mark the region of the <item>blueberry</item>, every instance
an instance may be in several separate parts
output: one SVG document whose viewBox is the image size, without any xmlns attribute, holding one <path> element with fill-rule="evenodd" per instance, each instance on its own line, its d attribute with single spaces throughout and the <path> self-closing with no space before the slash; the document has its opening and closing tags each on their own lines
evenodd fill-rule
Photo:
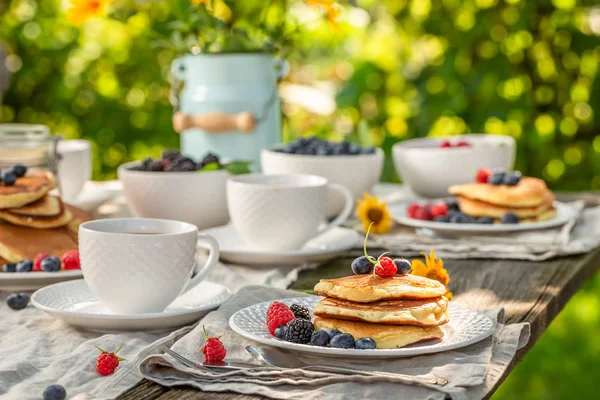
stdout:
<svg viewBox="0 0 600 400">
<path fill-rule="evenodd" d="M 329 341 L 330 341 L 336 336 L 342 334 L 342 332 L 337 329 L 330 329 L 329 331 L 328 329 Z"/>
<path fill-rule="evenodd" d="M 460 209 L 458 203 L 455 201 L 447 201 L 446 203 L 448 210 L 449 213 L 453 211 L 460 211 Z"/>
<path fill-rule="evenodd" d="M 406 259 L 402 258 L 397 258 L 399 259 L 394 259 L 393 262 L 396 265 L 397 269 L 397 274 L 404 275 L 410 274 L 412 270 L 412 266 L 410 261 Z"/>
<path fill-rule="evenodd" d="M 16 272 L 16 268 L 17 264 L 15 263 L 7 263 L 2 266 L 2 271 L 5 272 L 9 273 Z"/>
<path fill-rule="evenodd" d="M 465 223 L 470 223 L 472 219 L 465 214 L 460 212 L 456 212 L 451 215 L 450 219 L 450 223 L 456 223 L 460 224 Z"/>
<path fill-rule="evenodd" d="M 18 310 L 25 308 L 28 304 L 29 300 L 29 296 L 27 294 L 23 293 L 13 293 L 7 297 L 6 302 L 7 304 L 11 309 Z"/>
<path fill-rule="evenodd" d="M 364 338 L 358 339 L 355 343 L 355 347 L 356 349 L 365 350 L 375 349 L 376 347 L 376 343 L 373 339 L 366 337 Z"/>
<path fill-rule="evenodd" d="M 367 274 L 372 273 L 374 266 L 365 255 L 357 258 L 352 262 L 351 266 L 352 270 L 356 275 Z"/>
<path fill-rule="evenodd" d="M 354 144 L 351 144 L 349 148 L 349 154 L 352 155 L 357 155 L 361 153 L 361 149 L 358 145 Z"/>
<path fill-rule="evenodd" d="M 485 217 L 482 217 L 478 218 L 476 222 L 479 224 L 493 224 L 493 219 L 489 217 L 483 216 Z"/>
<path fill-rule="evenodd" d="M 283 340 L 285 340 L 286 333 L 287 329 L 287 326 L 286 325 L 282 325 L 275 329 L 275 336 Z"/>
<path fill-rule="evenodd" d="M 145 171 L 145 169 L 140 163 L 139 165 L 135 165 L 128 168 L 129 170 L 134 171 Z"/>
<path fill-rule="evenodd" d="M 441 215 L 443 216 L 438 216 L 433 219 L 433 220 L 437 222 L 441 222 L 445 223 L 450 222 L 450 215 Z"/>
<path fill-rule="evenodd" d="M 173 172 L 190 172 L 198 170 L 198 166 L 191 158 L 185 157 L 179 157 L 170 164 L 166 169 L 166 171 Z M 203 167 L 213 161 L 206 163 L 205 164 L 203 160 L 199 165 Z M 207 155 L 204 159 L 211 160 Z"/>
<path fill-rule="evenodd" d="M 61 262 L 59 258 L 55 256 L 49 256 L 45 258 L 42 261 L 40 266 L 42 271 L 47 272 L 55 272 L 59 271 L 61 266 Z"/>
<path fill-rule="evenodd" d="M 354 348 L 355 344 L 355 340 L 354 340 L 353 336 L 347 333 L 342 333 L 340 334 L 335 336 L 331 339 L 330 343 L 331 347 L 347 349 Z"/>
<path fill-rule="evenodd" d="M 31 260 L 27 259 L 18 263 L 16 267 L 16 272 L 31 272 L 33 268 L 33 263 Z"/>
<path fill-rule="evenodd" d="M 499 185 L 503 183 L 505 174 L 504 172 L 494 172 L 488 179 L 488 183 L 495 185 Z"/>
<path fill-rule="evenodd" d="M 313 333 L 310 340 L 310 344 L 316 346 L 327 346 L 329 343 L 329 337 L 328 333 L 324 330 L 318 330 Z"/>
<path fill-rule="evenodd" d="M 506 212 L 501 218 L 501 223 L 506 224 L 515 224 L 519 223 L 519 219 L 517 215 L 513 213 L 509 212 Z"/>
<path fill-rule="evenodd" d="M 514 172 L 510 174 L 505 174 L 503 181 L 504 184 L 510 186 L 514 186 L 516 185 L 520 182 L 521 178 L 521 174 L 517 171 Z"/>
<path fill-rule="evenodd" d="M 56 384 L 49 386 L 44 390 L 43 395 L 43 400 L 64 400 L 66 397 L 66 391 L 64 387 L 60 385 Z"/>
<path fill-rule="evenodd" d="M 376 151 L 375 147 L 369 147 L 363 150 L 363 154 L 375 154 L 376 152 Z"/>
<path fill-rule="evenodd" d="M 16 164 L 11 168 L 12 170 L 16 176 L 17 177 L 22 177 L 26 174 L 27 170 L 27 167 L 21 164 Z"/>
<path fill-rule="evenodd" d="M 3 182 L 5 186 L 11 186 L 15 184 L 16 178 L 16 174 L 11 170 L 7 170 L 9 171 L 4 171 L 1 176 L 2 182 Z"/>
<path fill-rule="evenodd" d="M 208 164 L 215 163 L 220 164 L 220 160 L 218 156 L 212 153 L 208 153 L 202 160 L 200 163 L 203 167 L 204 166 Z M 192 160 L 188 158 L 188 160 L 192 161 L 194 160 Z"/>
</svg>

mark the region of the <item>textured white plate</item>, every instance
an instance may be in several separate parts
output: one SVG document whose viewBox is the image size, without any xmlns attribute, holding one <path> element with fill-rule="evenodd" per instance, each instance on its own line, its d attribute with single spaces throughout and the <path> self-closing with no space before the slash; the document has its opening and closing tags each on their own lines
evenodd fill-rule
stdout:
<svg viewBox="0 0 600 400">
<path fill-rule="evenodd" d="M 107 310 L 93 295 L 84 280 L 58 283 L 38 290 L 31 297 L 32 304 L 55 318 L 60 319 L 69 324 L 85 329 L 104 332 L 143 330 L 165 330 L 195 322 L 227 300 L 231 297 L 231 292 L 225 287 L 219 284 L 205 281 L 178 298 L 161 313 L 141 314 L 114 314 Z"/>
<path fill-rule="evenodd" d="M 14 273 L 8 273 L 0 272 L 0 291 L 32 291 L 55 283 L 82 278 L 83 275 L 81 270 L 62 270 L 55 272 L 42 272 Z"/>
<path fill-rule="evenodd" d="M 337 227 L 307 242 L 301 249 L 285 251 L 270 251 L 255 249 L 243 241 L 233 226 L 230 224 L 219 227 L 201 231 L 212 236 L 218 241 L 220 248 L 220 258 L 225 261 L 246 265 L 261 266 L 284 265 L 291 265 L 296 266 L 301 263 L 323 261 L 330 259 L 345 251 L 354 247 L 361 239 L 360 235 L 351 229 Z"/>
<path fill-rule="evenodd" d="M 397 358 L 440 352 L 463 347 L 480 341 L 490 336 L 495 331 L 495 322 L 484 315 L 456 305 L 451 302 L 448 311 L 450 322 L 440 327 L 444 332 L 444 338 L 414 344 L 400 349 L 384 349 L 366 350 L 344 349 L 306 345 L 287 342 L 271 335 L 266 328 L 265 317 L 267 309 L 272 302 L 264 302 L 247 307 L 233 314 L 229 321 L 230 327 L 240 335 L 263 344 L 295 351 L 325 355 L 335 357 Z M 288 305 L 295 303 L 304 305 L 312 311 L 321 297 L 315 296 L 278 300 Z"/>
<path fill-rule="evenodd" d="M 557 210 L 557 215 L 550 220 L 538 222 L 527 222 L 515 224 L 476 224 L 470 223 L 466 224 L 448 223 L 418 220 L 408 217 L 406 211 L 409 204 L 390 205 L 390 211 L 392 218 L 400 224 L 418 228 L 426 228 L 434 231 L 455 232 L 490 233 L 513 232 L 518 231 L 533 230 L 549 228 L 563 225 L 575 216 L 575 211 L 567 204 L 555 201 L 554 204 Z M 445 199 L 439 199 L 437 200 L 431 200 L 432 205 Z"/>
</svg>

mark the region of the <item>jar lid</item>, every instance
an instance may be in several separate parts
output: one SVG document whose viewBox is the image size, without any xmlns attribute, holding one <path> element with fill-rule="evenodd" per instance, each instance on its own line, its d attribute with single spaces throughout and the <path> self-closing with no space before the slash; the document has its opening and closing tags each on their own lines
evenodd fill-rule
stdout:
<svg viewBox="0 0 600 400">
<path fill-rule="evenodd" d="M 0 124 L 0 167 L 5 168 L 17 164 L 22 164 L 28 166 L 42 167 L 47 166 L 51 163 L 51 153 L 53 153 L 54 143 L 60 138 L 50 136 L 50 132 L 48 127 L 43 125 L 29 124 Z"/>
</svg>

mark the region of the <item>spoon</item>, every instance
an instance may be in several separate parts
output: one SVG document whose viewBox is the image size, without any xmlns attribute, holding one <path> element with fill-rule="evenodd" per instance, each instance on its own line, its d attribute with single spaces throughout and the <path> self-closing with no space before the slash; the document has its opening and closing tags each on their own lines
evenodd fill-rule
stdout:
<svg viewBox="0 0 600 400">
<path fill-rule="evenodd" d="M 285 368 L 296 368 L 321 372 L 348 375 L 376 376 L 379 377 L 384 376 L 398 381 L 404 384 L 413 385 L 425 384 L 440 385 L 444 385 L 448 383 L 447 379 L 439 378 L 433 378 L 422 376 L 417 376 L 379 371 L 365 371 L 351 368 L 322 365 L 310 365 L 298 359 L 295 355 L 271 348 L 255 346 L 247 346 L 246 351 L 255 358 L 263 363 L 274 367 Z"/>
</svg>

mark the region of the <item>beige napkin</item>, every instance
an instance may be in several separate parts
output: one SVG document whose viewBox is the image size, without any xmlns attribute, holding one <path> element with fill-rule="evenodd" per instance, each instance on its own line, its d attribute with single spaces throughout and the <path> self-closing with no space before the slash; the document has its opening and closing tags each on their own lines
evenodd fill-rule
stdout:
<svg viewBox="0 0 600 400">
<path fill-rule="evenodd" d="M 188 368 L 168 356 L 156 355 L 145 358 L 140 367 L 140 372 L 147 378 L 165 386 L 190 385 L 205 391 L 213 392 L 232 391 L 245 394 L 256 394 L 274 398 L 299 399 L 305 400 L 355 398 L 379 398 L 444 399 L 447 394 L 454 399 L 481 398 L 494 384 L 493 378 L 504 372 L 518 349 L 526 344 L 529 337 L 529 324 L 503 325 L 503 311 L 499 308 L 485 311 L 486 315 L 499 321 L 493 336 L 479 343 L 458 350 L 410 358 L 383 360 L 351 361 L 347 359 L 300 356 L 305 362 L 346 366 L 368 370 L 378 370 L 416 375 L 438 376 L 449 380 L 449 384 L 437 390 L 394 383 L 383 377 L 344 376 L 297 370 L 283 370 L 273 373 L 260 373 L 250 370 L 229 373 L 217 378 L 212 374 Z M 233 332 L 228 325 L 229 317 L 238 310 L 252 304 L 287 297 L 300 297 L 300 293 L 257 286 L 244 287 L 237 295 L 219 309 L 206 316 L 196 328 L 172 345 L 173 350 L 195 361 L 202 362 L 203 358 L 199 350 L 204 341 L 201 325 L 205 325 L 211 336 L 221 335 L 228 352 L 228 358 L 257 363 L 245 351 L 245 346 L 255 343 Z"/>
</svg>

